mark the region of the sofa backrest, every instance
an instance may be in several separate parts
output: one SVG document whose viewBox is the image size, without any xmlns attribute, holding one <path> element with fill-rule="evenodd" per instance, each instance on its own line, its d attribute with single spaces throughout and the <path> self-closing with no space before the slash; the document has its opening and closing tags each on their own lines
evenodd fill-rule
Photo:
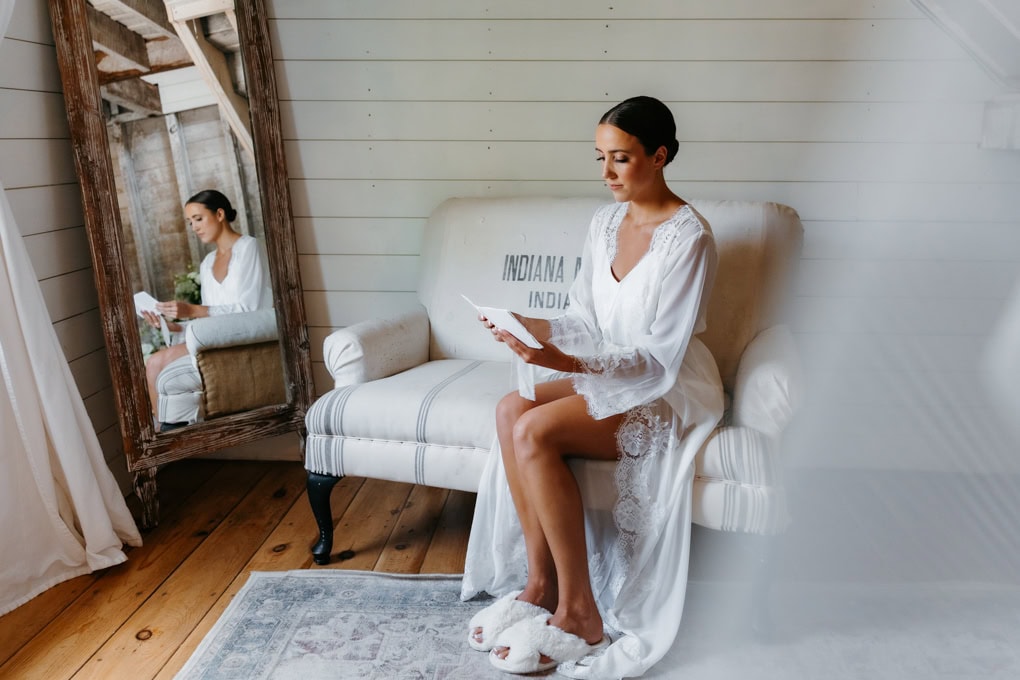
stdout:
<svg viewBox="0 0 1020 680">
<path fill-rule="evenodd" d="M 456 198 L 445 201 L 432 214 L 425 229 L 418 294 L 429 315 L 431 327 L 430 358 L 508 359 L 510 351 L 492 339 L 461 294 L 480 305 L 505 307 L 529 316 L 550 317 L 561 313 L 576 272 L 587 230 L 595 210 L 607 201 L 595 198 Z M 720 263 L 708 310 L 707 330 L 701 337 L 716 358 L 725 386 L 731 391 L 739 359 L 749 341 L 760 331 L 778 322 L 779 309 L 801 248 L 802 227 L 797 213 L 788 206 L 764 202 L 690 200 L 693 206 L 707 219 L 715 236 Z"/>
</svg>

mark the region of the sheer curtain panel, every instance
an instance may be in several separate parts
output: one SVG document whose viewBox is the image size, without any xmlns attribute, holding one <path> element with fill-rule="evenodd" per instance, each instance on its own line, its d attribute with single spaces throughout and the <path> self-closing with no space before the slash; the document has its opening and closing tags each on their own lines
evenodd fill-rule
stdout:
<svg viewBox="0 0 1020 680">
<path fill-rule="evenodd" d="M 70 578 L 121 563 L 127 559 L 122 545 L 141 545 L 140 536 L 122 495 L 110 471 L 48 315 L 43 296 L 4 190 L 0 183 L 0 376 L 0 522 L 0 616 L 49 588 Z M 4 38 L 14 7 L 14 0 L 0 0 L 0 42 Z"/>
</svg>

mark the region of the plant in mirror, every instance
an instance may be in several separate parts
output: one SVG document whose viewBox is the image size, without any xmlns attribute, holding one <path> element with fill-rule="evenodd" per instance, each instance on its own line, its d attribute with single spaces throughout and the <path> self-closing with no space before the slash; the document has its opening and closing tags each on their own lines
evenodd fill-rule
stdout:
<svg viewBox="0 0 1020 680">
<path fill-rule="evenodd" d="M 143 527 L 158 522 L 155 477 L 157 467 L 186 457 L 302 429 L 312 391 L 308 344 L 263 0 L 170 0 L 148 3 L 113 0 L 50 0 L 50 8 L 85 216 L 126 457 L 143 509 Z"/>
</svg>

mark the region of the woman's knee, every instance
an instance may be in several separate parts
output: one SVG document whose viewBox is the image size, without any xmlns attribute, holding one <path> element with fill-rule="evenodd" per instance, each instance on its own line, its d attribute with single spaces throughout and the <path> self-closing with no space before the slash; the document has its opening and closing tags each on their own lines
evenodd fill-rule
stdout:
<svg viewBox="0 0 1020 680">
<path fill-rule="evenodd" d="M 561 455 L 557 448 L 555 435 L 557 425 L 539 411 L 528 411 L 520 416 L 514 424 L 512 433 L 516 458 L 521 463 L 533 462 L 551 456 L 560 459 Z"/>
<path fill-rule="evenodd" d="M 515 425 L 522 415 L 528 411 L 535 403 L 521 397 L 518 392 L 514 391 L 504 396 L 498 403 L 496 409 L 496 419 L 497 429 L 500 433 L 507 432 L 512 432 Z"/>
<path fill-rule="evenodd" d="M 153 382 L 162 370 L 165 365 L 159 352 L 155 352 L 148 357 L 145 362 L 145 367 L 146 375 L 150 382 Z"/>
</svg>

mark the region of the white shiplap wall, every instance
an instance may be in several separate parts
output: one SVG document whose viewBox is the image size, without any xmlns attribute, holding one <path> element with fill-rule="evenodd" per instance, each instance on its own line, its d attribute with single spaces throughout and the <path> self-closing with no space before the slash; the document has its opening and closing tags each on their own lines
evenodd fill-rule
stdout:
<svg viewBox="0 0 1020 680">
<path fill-rule="evenodd" d="M 647 0 L 642 2 L 398 0 L 269 0 L 269 14 L 319 393 L 331 386 L 321 361 L 321 341 L 331 329 L 411 306 L 424 219 L 449 196 L 605 194 L 591 150 L 594 124 L 610 105 L 633 94 L 652 94 L 668 102 L 677 117 L 682 150 L 667 175 L 680 194 L 694 198 L 768 199 L 790 204 L 800 212 L 806 227 L 804 259 L 791 312 L 813 393 L 795 434 L 796 463 L 806 465 L 924 469 L 1020 470 L 1008 440 L 998 434 L 976 379 L 977 355 L 1017 271 L 1020 251 L 1015 197 L 1020 189 L 1020 154 L 978 149 L 984 103 L 1005 90 L 908 0 Z"/>
<path fill-rule="evenodd" d="M 128 486 L 105 346 L 103 340 L 90 255 L 83 225 L 80 190 L 74 168 L 46 0 L 17 0 L 7 36 L 0 44 L 0 175 L 45 298 L 47 309 L 108 461 L 123 487 Z"/>
</svg>

